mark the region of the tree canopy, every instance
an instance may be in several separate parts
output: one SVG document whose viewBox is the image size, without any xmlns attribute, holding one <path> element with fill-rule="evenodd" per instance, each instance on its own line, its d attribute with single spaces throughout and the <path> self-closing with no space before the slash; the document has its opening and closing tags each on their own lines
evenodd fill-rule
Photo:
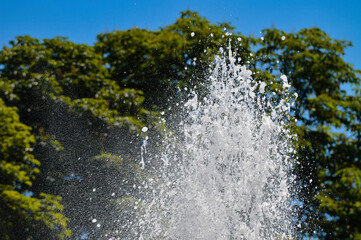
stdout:
<svg viewBox="0 0 361 240">
<path fill-rule="evenodd" d="M 30 133 L 31 128 L 21 123 L 15 107 L 9 107 L 5 105 L 3 100 L 0 98 L 0 138 L 1 146 L 0 159 L 1 159 L 0 172 L 1 179 L 0 186 L 0 201 L 1 205 L 0 212 L 1 217 L 0 221 L 1 239 L 14 239 L 32 237 L 40 238 L 45 230 L 48 234 L 62 238 L 66 236 L 70 236 L 71 231 L 67 229 L 68 219 L 62 214 L 64 206 L 60 204 L 61 197 L 48 194 L 42 192 L 36 195 L 29 194 L 29 189 L 32 185 L 36 175 L 39 174 L 39 168 L 40 162 L 31 154 L 32 150 L 32 146 L 35 141 L 35 137 Z"/>
<path fill-rule="evenodd" d="M 361 150 L 361 125 L 360 72 L 344 60 L 345 48 L 352 46 L 349 41 L 333 39 L 319 28 L 303 29 L 295 33 L 288 33 L 272 28 L 263 30 L 261 39 L 242 35 L 228 23 L 213 24 L 193 11 L 184 11 L 174 24 L 153 31 L 135 28 L 98 34 L 95 45 L 76 44 L 63 37 L 40 40 L 27 36 L 18 37 L 0 51 L 0 120 L 1 124 L 0 175 L 0 230 L 2 239 L 23 239 L 27 237 L 38 239 L 45 235 L 54 238 L 75 238 L 85 235 L 92 238 L 108 236 L 126 217 L 119 204 L 139 199 L 139 194 L 132 187 L 152 174 L 152 169 L 145 167 L 140 160 L 140 150 L 147 136 L 148 149 L 161 152 L 163 138 L 173 126 L 165 126 L 165 119 L 174 123 L 178 104 L 186 99 L 194 87 L 201 93 L 205 90 L 208 71 L 220 49 L 231 47 L 240 63 L 251 69 L 256 80 L 268 83 L 266 90 L 270 92 L 279 92 L 281 81 L 280 76 L 285 73 L 298 96 L 293 112 L 297 123 L 290 127 L 297 136 L 297 163 L 294 170 L 297 177 L 294 197 L 298 202 L 297 237 L 316 236 L 321 239 L 361 239 Z M 345 91 L 344 85 L 354 87 L 354 92 Z M 160 159 L 152 158 L 155 167 Z"/>
<path fill-rule="evenodd" d="M 302 201 L 305 203 L 301 212 L 307 216 L 307 220 L 302 223 L 302 229 L 309 229 L 308 235 L 314 235 L 315 230 L 317 237 L 331 239 L 360 239 L 360 181 L 361 166 L 359 162 L 360 158 L 360 109 L 361 105 L 359 88 L 360 84 L 360 71 L 354 69 L 352 65 L 343 60 L 345 48 L 352 45 L 349 41 L 332 39 L 324 32 L 317 28 L 311 28 L 288 34 L 280 30 L 268 29 L 263 31 L 263 40 L 259 49 L 256 54 L 260 59 L 266 59 L 260 64 L 266 64 L 265 69 L 269 72 L 281 72 L 287 74 L 299 97 L 294 110 L 295 117 L 299 122 L 297 130 L 300 142 L 299 153 L 299 166 L 296 170 L 299 181 L 306 183 L 300 193 Z M 356 87 L 354 94 L 350 94 L 343 88 L 343 84 Z M 306 224 L 312 225 L 307 228 Z"/>
</svg>

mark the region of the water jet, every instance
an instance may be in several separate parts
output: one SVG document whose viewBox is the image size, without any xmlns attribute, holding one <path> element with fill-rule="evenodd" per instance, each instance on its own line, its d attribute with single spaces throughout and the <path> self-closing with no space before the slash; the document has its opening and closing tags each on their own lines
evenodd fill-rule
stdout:
<svg viewBox="0 0 361 240">
<path fill-rule="evenodd" d="M 128 221 L 125 229 L 139 239 L 243 239 L 247 240 L 266 239 L 288 239 L 293 237 L 291 195 L 290 191 L 293 178 L 291 173 L 293 148 L 290 143 L 293 136 L 287 129 L 291 103 L 287 100 L 291 94 L 286 75 L 281 77 L 283 83 L 282 96 L 289 96 L 280 100 L 278 94 L 265 92 L 266 84 L 252 79 L 252 72 L 245 67 L 237 64 L 237 60 L 230 47 L 225 52 L 222 48 L 216 59 L 207 83 L 207 93 L 201 95 L 195 90 L 192 97 L 184 103 L 185 114 L 179 122 L 175 132 L 168 137 L 161 157 L 161 165 L 154 168 L 154 177 L 145 180 L 140 188 L 144 190 L 143 194 L 136 207 L 137 213 L 134 219 Z M 145 162 L 142 155 L 142 168 Z"/>
</svg>

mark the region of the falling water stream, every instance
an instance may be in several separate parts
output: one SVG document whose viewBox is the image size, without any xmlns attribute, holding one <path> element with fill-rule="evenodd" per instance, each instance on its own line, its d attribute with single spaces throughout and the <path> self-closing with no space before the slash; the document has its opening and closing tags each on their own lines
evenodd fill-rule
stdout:
<svg viewBox="0 0 361 240">
<path fill-rule="evenodd" d="M 161 156 L 162 164 L 158 166 L 155 176 L 147 180 L 143 189 L 147 189 L 136 217 L 128 223 L 128 228 L 140 239 L 202 239 L 206 240 L 219 239 L 245 239 L 249 240 L 268 239 L 291 239 L 293 235 L 290 185 L 293 180 L 291 172 L 293 148 L 290 143 L 293 135 L 286 129 L 291 103 L 285 99 L 279 99 L 279 94 L 265 92 L 266 84 L 252 79 L 252 72 L 239 64 L 230 49 L 219 53 L 209 79 L 208 93 L 201 97 L 194 92 L 193 97 L 184 104 L 185 116 L 181 121 L 176 132 L 166 140 L 166 146 Z M 283 84 L 282 96 L 291 96 L 286 76 L 280 77 Z"/>
</svg>

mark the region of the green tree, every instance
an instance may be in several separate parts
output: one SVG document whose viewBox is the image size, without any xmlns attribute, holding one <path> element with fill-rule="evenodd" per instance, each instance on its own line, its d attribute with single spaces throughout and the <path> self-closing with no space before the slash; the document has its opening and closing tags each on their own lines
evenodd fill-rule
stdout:
<svg viewBox="0 0 361 240">
<path fill-rule="evenodd" d="M 250 40 L 240 34 L 228 35 L 227 31 L 233 31 L 233 27 L 226 23 L 212 24 L 205 18 L 201 17 L 195 12 L 188 10 L 182 13 L 174 24 L 163 27 L 155 31 L 134 28 L 126 31 L 115 31 L 98 35 L 98 40 L 95 45 L 95 49 L 104 57 L 104 61 L 109 69 L 110 78 L 115 80 L 120 86 L 142 90 L 145 98 L 145 105 L 156 110 L 165 110 L 184 100 L 195 86 L 203 86 L 209 74 L 208 70 L 220 48 L 227 49 L 230 38 L 236 46 L 237 38 L 242 38 L 242 48 L 238 48 L 238 55 L 242 59 L 241 64 L 245 63 L 250 58 Z"/>
<path fill-rule="evenodd" d="M 3 100 L 0 97 L 0 141 L 1 145 L 0 158 L 1 163 L 0 168 L 0 239 L 27 239 L 31 237 L 39 239 L 45 233 L 50 236 L 64 238 L 70 235 L 70 231 L 67 227 L 68 219 L 62 214 L 64 206 L 60 203 L 61 197 L 48 194 L 42 192 L 33 196 L 31 191 L 31 187 L 36 176 L 39 172 L 40 162 L 31 154 L 32 148 L 35 142 L 35 137 L 30 133 L 31 128 L 21 123 L 15 107 L 9 107 L 5 105 Z"/>
<path fill-rule="evenodd" d="M 64 214 L 70 219 L 69 225 L 75 237 L 87 232 L 94 238 L 102 235 L 106 228 L 112 228 L 113 220 L 108 213 L 111 208 L 113 199 L 136 196 L 127 194 L 137 180 L 134 176 L 141 174 L 139 167 L 139 149 L 146 134 L 156 143 L 163 133 L 163 128 L 159 113 L 150 111 L 142 107 L 144 99 L 140 90 L 122 88 L 108 77 L 108 70 L 103 64 L 102 57 L 94 51 L 93 47 L 82 44 L 75 44 L 64 38 L 46 39 L 42 42 L 27 35 L 10 42 L 11 47 L 6 47 L 0 53 L 0 63 L 4 66 L 1 72 L 1 95 L 7 104 L 18 107 L 21 121 L 32 127 L 32 132 L 37 141 L 34 147 L 34 155 L 41 163 L 41 170 L 32 187 L 32 192 L 37 195 L 44 191 L 63 198 Z M 128 185 L 121 188 L 116 184 L 129 177 Z M 112 155 L 121 157 L 121 161 L 111 161 Z M 150 129 L 145 133 L 140 130 L 146 126 Z M 92 219 L 97 219 L 99 223 L 93 224 Z M 120 165 L 130 172 L 122 171 Z M 101 221 L 102 227 L 96 227 Z"/>
<path fill-rule="evenodd" d="M 343 61 L 344 49 L 352 45 L 349 41 L 333 39 L 324 32 L 317 28 L 309 28 L 296 33 L 288 33 L 275 29 L 267 29 L 262 32 L 264 38 L 257 42 L 256 58 L 254 64 L 260 68 L 262 78 L 276 79 L 282 74 L 286 74 L 292 86 L 299 95 L 293 111 L 298 122 L 295 130 L 299 138 L 298 159 L 299 163 L 295 170 L 296 175 L 299 182 L 297 196 L 304 204 L 300 208 L 300 233 L 310 236 L 316 236 L 321 239 L 361 239 L 361 234 L 361 195 L 360 134 L 361 130 L 360 119 L 361 102 L 360 89 L 360 71 L 354 69 L 352 65 Z M 350 93 L 342 87 L 346 85 L 355 87 L 354 92 Z M 271 91 L 275 91 L 276 85 L 270 85 Z"/>
</svg>

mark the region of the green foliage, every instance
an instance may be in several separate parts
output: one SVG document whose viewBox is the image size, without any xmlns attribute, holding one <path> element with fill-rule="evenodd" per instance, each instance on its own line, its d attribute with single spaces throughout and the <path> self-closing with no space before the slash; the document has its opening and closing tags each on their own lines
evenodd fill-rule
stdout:
<svg viewBox="0 0 361 240">
<path fill-rule="evenodd" d="M 29 127 L 19 122 L 19 117 L 16 112 L 16 108 L 9 107 L 5 106 L 4 101 L 0 99 L 1 128 L 0 129 L 1 151 L 0 155 L 1 163 L 1 173 L 5 176 L 7 181 L 1 183 L 7 185 L 13 185 L 24 184 L 30 186 L 32 185 L 32 181 L 37 173 L 39 173 L 39 169 L 37 168 L 40 164 L 30 152 L 32 150 L 31 146 L 35 141 L 34 137 L 30 133 L 30 127 Z"/>
<path fill-rule="evenodd" d="M 274 29 L 263 30 L 263 40 L 258 40 L 256 54 L 258 67 L 269 76 L 287 75 L 298 96 L 294 112 L 298 123 L 293 130 L 299 134 L 299 165 L 296 169 L 297 179 L 301 182 L 298 196 L 304 203 L 300 212 L 300 219 L 307 217 L 301 223 L 300 232 L 306 232 L 310 237 L 315 235 L 321 239 L 356 239 L 360 238 L 361 214 L 359 192 L 361 188 L 359 178 L 361 171 L 360 159 L 361 129 L 360 123 L 361 97 L 358 91 L 351 95 L 342 88 L 343 84 L 359 86 L 361 82 L 359 70 L 355 70 L 352 65 L 343 60 L 345 48 L 351 46 L 351 42 L 332 39 L 324 32 L 317 28 L 309 28 L 296 33 L 287 33 Z"/>
<path fill-rule="evenodd" d="M 47 192 L 55 196 L 61 196 L 65 205 L 64 214 L 70 218 L 69 226 L 73 231 L 75 237 L 85 232 L 94 232 L 94 225 L 88 219 L 101 215 L 106 216 L 105 212 L 110 203 L 104 196 L 118 187 L 113 182 L 122 177 L 132 177 L 131 173 L 126 174 L 118 169 L 112 171 L 107 168 L 102 168 L 99 162 L 90 160 L 104 150 L 116 156 L 121 156 L 127 159 L 137 159 L 142 139 L 147 135 L 140 130 L 148 125 L 148 135 L 153 137 L 156 145 L 159 138 L 163 135 L 165 130 L 160 113 L 148 110 L 143 107 L 144 96 L 141 90 L 120 87 L 115 81 L 110 79 L 108 69 L 104 66 L 102 56 L 96 53 L 93 47 L 82 44 L 75 44 L 65 38 L 45 39 L 41 42 L 28 36 L 24 36 L 10 42 L 10 47 L 6 47 L 0 52 L 1 76 L 0 95 L 8 105 L 18 106 L 21 121 L 32 127 L 33 136 L 29 137 L 29 141 L 37 140 L 33 154 L 41 163 L 41 171 L 32 184 L 31 191 L 36 195 Z M 124 163 L 137 164 L 135 160 L 128 160 Z M 92 194 L 92 188 L 98 188 L 97 194 Z M 17 149 L 13 149 L 15 153 L 22 152 Z M 38 208 L 39 215 L 44 210 Z"/>
<path fill-rule="evenodd" d="M 70 231 L 67 227 L 67 220 L 62 213 L 64 206 L 60 204 L 61 198 L 50 194 L 41 193 L 37 196 L 30 196 L 28 190 L 32 185 L 36 175 L 39 174 L 39 170 L 40 162 L 31 154 L 32 146 L 35 142 L 35 138 L 30 132 L 31 128 L 21 123 L 15 107 L 9 107 L 5 105 L 3 100 L 0 97 L 0 141 L 1 145 L 0 158 L 1 163 L 0 168 L 0 201 L 1 205 L 0 214 L 0 239 L 24 239 L 30 236 L 39 236 L 41 235 L 33 232 L 48 228 L 53 235 L 62 238 L 70 236 Z"/>
<path fill-rule="evenodd" d="M 180 97 L 179 87 L 188 94 L 190 89 L 202 85 L 206 81 L 209 67 L 218 51 L 222 45 L 225 49 L 228 45 L 228 38 L 233 39 L 233 42 L 237 42 L 237 38 L 241 36 L 233 35 L 225 38 L 226 31 L 230 31 L 234 29 L 228 24 L 220 24 L 216 25 L 212 24 L 206 19 L 199 16 L 196 12 L 189 11 L 181 12 L 181 16 L 174 24 L 163 27 L 159 30 L 153 31 L 135 28 L 127 31 L 115 31 L 98 35 L 98 41 L 95 45 L 95 49 L 104 57 L 104 62 L 109 70 L 111 78 L 116 80 L 119 85 L 124 87 L 138 89 L 144 92 L 146 106 L 158 110 L 164 110 L 178 102 Z M 242 37 L 243 41 L 243 47 L 239 52 L 242 56 L 242 62 L 247 61 L 250 52 L 248 39 Z"/>
</svg>

